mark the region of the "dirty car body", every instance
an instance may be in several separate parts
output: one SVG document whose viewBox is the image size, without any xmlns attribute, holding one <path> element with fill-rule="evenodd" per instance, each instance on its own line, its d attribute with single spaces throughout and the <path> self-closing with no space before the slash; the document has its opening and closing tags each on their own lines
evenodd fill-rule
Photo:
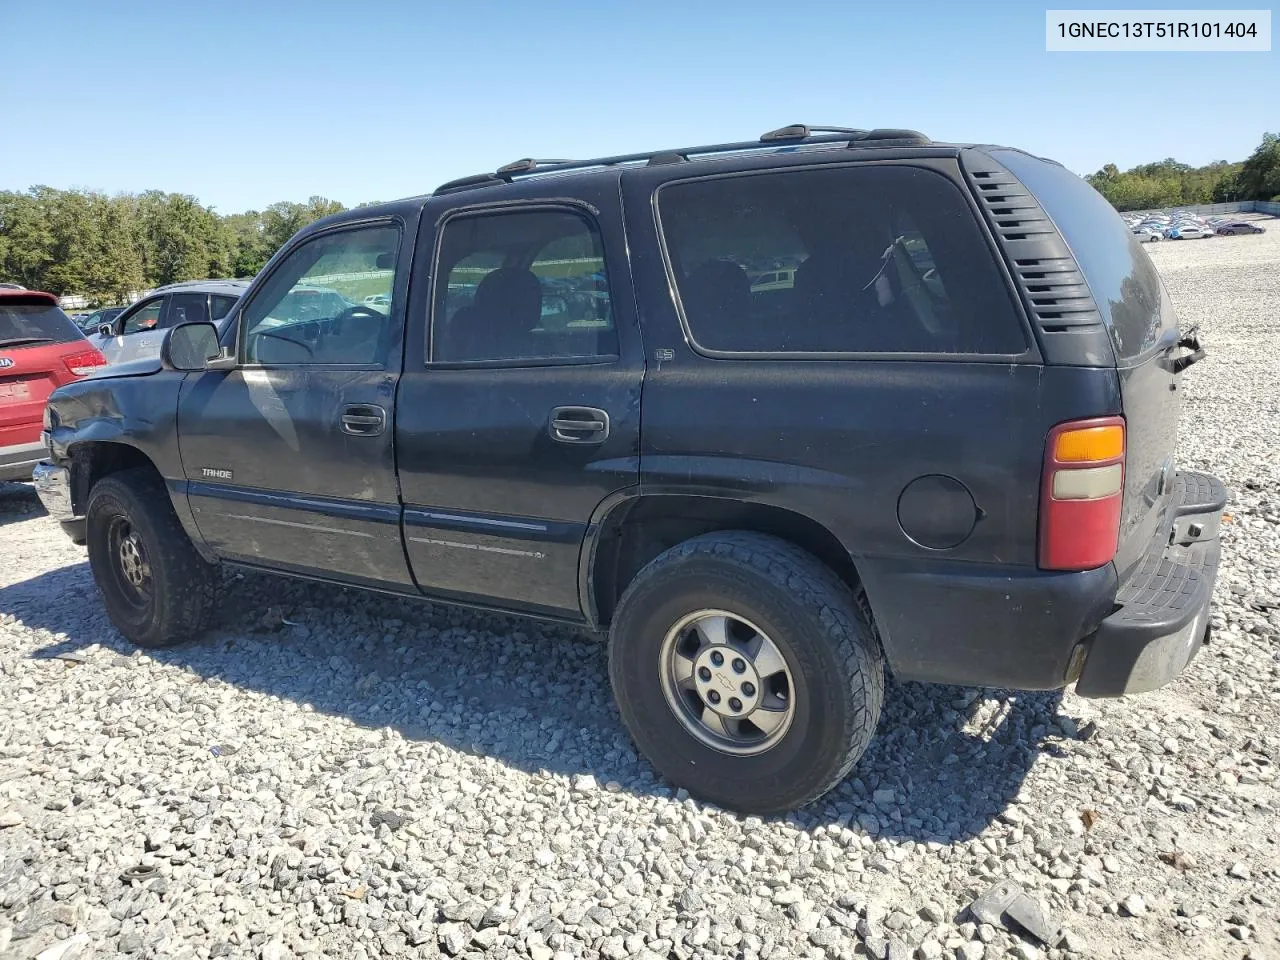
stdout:
<svg viewBox="0 0 1280 960">
<path fill-rule="evenodd" d="M 115 475 L 162 485 L 198 563 L 233 565 L 573 623 L 611 634 L 611 675 L 630 729 L 661 771 L 704 796 L 746 809 L 781 810 L 827 790 L 865 747 L 827 747 L 837 716 L 871 736 L 884 667 L 905 679 L 1113 695 L 1148 690 L 1174 679 L 1205 641 L 1226 491 L 1216 479 L 1175 466 L 1180 377 L 1204 352 L 1178 325 L 1157 273 L 1129 229 L 1099 195 L 1057 164 L 1012 149 L 934 143 L 911 131 L 822 133 L 795 126 L 753 142 L 571 164 L 522 163 L 443 186 L 432 195 L 340 213 L 304 229 L 264 268 L 218 333 L 217 355 L 193 369 L 147 360 L 57 391 L 48 408 L 49 457 L 36 476 L 50 511 L 94 554 L 93 490 Z M 844 612 L 824 626 L 789 601 L 777 578 L 812 591 L 810 607 Z M 288 306 L 311 289 L 339 291 L 319 314 Z M 834 644 L 850 666 L 814 667 Z"/>
</svg>

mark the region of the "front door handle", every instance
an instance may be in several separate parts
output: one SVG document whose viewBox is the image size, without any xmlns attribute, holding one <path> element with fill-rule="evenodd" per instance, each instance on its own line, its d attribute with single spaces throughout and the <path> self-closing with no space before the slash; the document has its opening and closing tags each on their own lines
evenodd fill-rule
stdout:
<svg viewBox="0 0 1280 960">
<path fill-rule="evenodd" d="M 549 432 L 551 437 L 558 442 L 576 444 L 601 444 L 608 438 L 610 430 L 610 420 L 606 411 L 597 408 L 577 406 L 559 406 L 552 409 L 549 421 Z"/>
<path fill-rule="evenodd" d="M 352 404 L 345 406 L 340 421 L 341 429 L 344 433 L 355 436 L 380 436 L 386 427 L 386 412 L 381 406 L 370 404 Z"/>
</svg>

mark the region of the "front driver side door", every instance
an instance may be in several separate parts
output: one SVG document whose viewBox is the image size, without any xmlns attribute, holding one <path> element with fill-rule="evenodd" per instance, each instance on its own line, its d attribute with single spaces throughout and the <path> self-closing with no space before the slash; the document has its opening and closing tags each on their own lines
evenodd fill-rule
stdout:
<svg viewBox="0 0 1280 960">
<path fill-rule="evenodd" d="M 152 356 L 158 356 L 163 331 L 162 327 L 167 297 L 155 296 L 138 302 L 117 317 L 111 322 L 115 333 L 109 337 L 98 335 L 91 337 L 91 342 L 101 350 L 110 364 L 117 364 Z"/>
<path fill-rule="evenodd" d="M 403 230 L 398 221 L 382 220 L 328 230 L 300 241 L 247 296 L 237 312 L 237 366 L 230 370 L 209 370 L 186 377 L 179 399 L 179 435 L 189 501 L 200 533 L 219 555 L 232 560 L 367 585 L 412 589 L 400 533 L 400 506 L 393 453 L 395 393 L 401 367 L 401 336 L 408 265 L 396 269 Z M 391 302 L 378 308 L 363 304 L 364 296 L 385 294 Z"/>
</svg>

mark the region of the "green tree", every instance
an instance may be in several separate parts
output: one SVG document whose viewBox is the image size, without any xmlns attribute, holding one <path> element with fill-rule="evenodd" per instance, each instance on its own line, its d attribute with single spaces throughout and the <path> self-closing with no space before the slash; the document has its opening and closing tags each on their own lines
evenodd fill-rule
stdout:
<svg viewBox="0 0 1280 960">
<path fill-rule="evenodd" d="M 8 282 L 16 282 L 33 289 L 43 289 L 45 273 L 54 261 L 54 240 L 48 208 L 50 195 L 56 193 L 52 188 L 37 185 L 22 193 L 12 192 L 0 192 L 0 272 Z"/>
<path fill-rule="evenodd" d="M 1280 194 L 1280 135 L 1265 132 L 1262 142 L 1242 165 L 1238 179 L 1238 184 L 1242 199 L 1269 200 Z"/>
<path fill-rule="evenodd" d="M 242 213 L 227 215 L 221 218 L 225 242 L 230 252 L 231 262 L 231 275 L 238 277 L 252 277 L 258 273 L 273 251 L 268 248 L 264 231 L 262 214 L 253 210 Z"/>
<path fill-rule="evenodd" d="M 138 240 L 138 226 L 136 220 L 136 207 L 131 196 L 106 197 L 95 193 L 90 199 L 89 217 L 96 223 L 95 231 L 96 245 L 89 252 L 84 286 L 79 292 L 86 294 L 95 302 L 124 302 L 132 292 L 139 290 L 144 286 L 142 255 Z"/>
<path fill-rule="evenodd" d="M 88 195 L 77 191 L 50 191 L 45 198 L 45 211 L 53 241 L 51 249 L 52 260 L 43 277 L 43 287 L 56 294 L 84 291 L 93 268 L 93 252 L 101 246 L 100 226 L 91 215 L 91 202 Z"/>
<path fill-rule="evenodd" d="M 229 272 L 229 257 L 222 242 L 223 236 L 217 217 L 210 209 L 203 207 L 193 196 L 149 191 L 139 197 L 139 220 L 144 274 L 148 282 L 156 286 L 185 280 L 200 279 Z"/>
<path fill-rule="evenodd" d="M 1128 210 L 1208 203 L 1214 200 L 1220 185 L 1229 182 L 1240 165 L 1219 160 L 1197 169 L 1170 157 L 1162 161 L 1136 166 L 1122 173 L 1113 163 L 1085 178 L 1119 210 Z"/>
<path fill-rule="evenodd" d="M 264 244 L 268 251 L 268 257 L 281 247 L 299 230 L 317 220 L 346 209 L 341 203 L 318 196 L 312 196 L 307 203 L 280 202 L 267 207 L 262 216 Z"/>
<path fill-rule="evenodd" d="M 1212 193 L 1212 202 L 1218 203 L 1236 201 L 1241 199 L 1241 193 L 1238 168 L 1222 172 L 1214 186 Z"/>
</svg>

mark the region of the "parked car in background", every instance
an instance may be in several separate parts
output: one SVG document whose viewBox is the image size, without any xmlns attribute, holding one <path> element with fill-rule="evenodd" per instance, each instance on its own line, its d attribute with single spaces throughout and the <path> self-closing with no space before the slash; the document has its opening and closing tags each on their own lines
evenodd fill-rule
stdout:
<svg viewBox="0 0 1280 960">
<path fill-rule="evenodd" d="M 263 326 L 289 325 L 305 323 L 328 317 L 338 316 L 347 310 L 360 306 L 332 288 L 307 284 L 295 286 L 275 307 L 270 316 L 263 319 Z M 366 302 L 365 309 L 373 309 L 375 305 Z"/>
<path fill-rule="evenodd" d="M 107 363 L 102 354 L 88 343 L 83 334 L 59 307 L 54 295 L 0 285 L 0 480 L 29 480 L 35 465 L 48 453 L 40 438 L 45 402 L 54 389 L 82 377 Z"/>
<path fill-rule="evenodd" d="M 380 293 L 367 296 L 363 299 L 364 304 L 383 312 L 389 311 L 392 302 L 391 295 Z"/>
<path fill-rule="evenodd" d="M 1247 221 L 1231 221 L 1217 225 L 1216 232 L 1220 235 L 1225 235 L 1258 234 L 1267 232 L 1263 226 Z"/>
<path fill-rule="evenodd" d="M 106 357 L 109 363 L 114 364 L 158 356 L 163 330 L 184 322 L 213 322 L 221 328 L 248 284 L 248 280 L 203 280 L 178 283 L 160 288 L 101 323 L 97 329 L 89 333 L 89 339 Z"/>
<path fill-rule="evenodd" d="M 97 332 L 100 326 L 111 322 L 124 311 L 127 307 L 111 307 L 100 309 L 88 314 L 80 315 L 73 315 L 72 318 L 88 336 Z"/>
<path fill-rule="evenodd" d="M 1163 236 L 1162 232 L 1156 227 L 1152 226 L 1140 226 L 1132 228 L 1132 232 L 1139 241 L 1144 243 L 1149 242 L 1155 242 L 1161 240 Z"/>
<path fill-rule="evenodd" d="M 1202 239 L 1214 236 L 1213 230 L 1197 223 L 1183 223 L 1171 227 L 1166 234 L 1166 238 L 1177 240 Z"/>
</svg>

